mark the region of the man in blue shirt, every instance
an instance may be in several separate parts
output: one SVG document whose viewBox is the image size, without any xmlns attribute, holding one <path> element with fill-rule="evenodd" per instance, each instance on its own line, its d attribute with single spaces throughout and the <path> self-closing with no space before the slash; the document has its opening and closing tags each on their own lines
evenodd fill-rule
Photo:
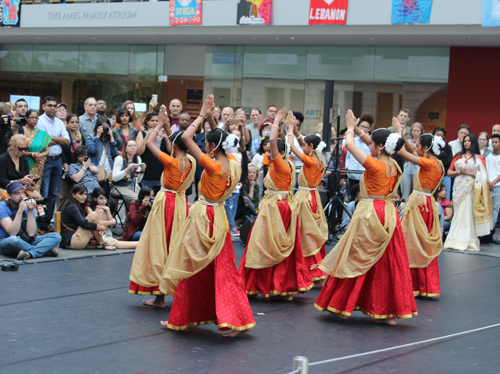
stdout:
<svg viewBox="0 0 500 374">
<path fill-rule="evenodd" d="M 9 197 L 8 201 L 0 203 L 0 253 L 6 256 L 15 257 L 19 260 L 25 260 L 44 256 L 57 257 L 59 253 L 54 247 L 58 246 L 61 240 L 61 236 L 57 233 L 52 233 L 41 236 L 36 236 L 37 231 L 36 224 L 36 204 L 34 200 L 26 197 L 22 183 L 17 180 L 8 184 L 6 188 Z"/>
</svg>

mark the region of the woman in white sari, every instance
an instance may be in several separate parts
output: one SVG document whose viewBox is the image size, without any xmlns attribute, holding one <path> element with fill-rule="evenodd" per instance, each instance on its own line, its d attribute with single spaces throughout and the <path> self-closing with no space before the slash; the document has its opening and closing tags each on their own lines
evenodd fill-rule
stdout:
<svg viewBox="0 0 500 374">
<path fill-rule="evenodd" d="M 482 236 L 489 235 L 492 228 L 492 206 L 486 171 L 485 159 L 480 154 L 477 138 L 474 135 L 470 134 L 464 137 L 462 145 L 462 151 L 456 155 L 452 162 L 448 171 L 448 176 L 455 177 L 453 188 L 453 199 L 454 215 L 451 223 L 451 227 L 446 241 L 444 245 L 445 248 L 462 251 L 479 251 L 480 249 L 478 237 Z"/>
</svg>

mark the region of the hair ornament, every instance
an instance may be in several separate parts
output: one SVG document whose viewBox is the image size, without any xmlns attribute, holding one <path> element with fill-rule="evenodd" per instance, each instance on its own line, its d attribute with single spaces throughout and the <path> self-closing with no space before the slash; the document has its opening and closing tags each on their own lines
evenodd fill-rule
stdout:
<svg viewBox="0 0 500 374">
<path fill-rule="evenodd" d="M 431 146 L 434 155 L 439 156 L 446 145 L 446 144 L 441 136 L 434 135 L 433 138 Z"/>
<path fill-rule="evenodd" d="M 396 152 L 395 151 L 398 141 L 401 137 L 401 135 L 396 133 L 391 133 L 386 140 L 385 145 L 381 148 L 384 149 L 384 147 L 387 154 L 392 155 Z"/>
<path fill-rule="evenodd" d="M 285 152 L 284 159 L 288 159 L 290 157 L 291 151 L 291 145 L 287 142 L 285 142 Z"/>
<path fill-rule="evenodd" d="M 322 141 L 321 141 L 316 148 L 315 151 L 318 157 L 322 156 L 321 155 L 321 154 L 326 147 L 326 143 Z"/>
<path fill-rule="evenodd" d="M 229 154 L 238 152 L 238 148 L 239 142 L 238 138 L 233 134 L 229 134 L 226 138 L 222 143 L 222 148 L 225 150 L 226 154 Z M 221 138 L 222 140 L 222 135 Z"/>
</svg>

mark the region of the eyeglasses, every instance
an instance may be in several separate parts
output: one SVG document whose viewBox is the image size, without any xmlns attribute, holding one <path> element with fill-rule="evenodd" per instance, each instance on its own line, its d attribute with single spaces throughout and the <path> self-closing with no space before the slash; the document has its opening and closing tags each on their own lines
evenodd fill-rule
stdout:
<svg viewBox="0 0 500 374">
<path fill-rule="evenodd" d="M 50 108 L 54 108 L 58 105 L 56 104 L 44 104 L 45 106 Z"/>
<path fill-rule="evenodd" d="M 19 151 L 25 152 L 30 148 L 27 147 L 17 147 Z"/>
<path fill-rule="evenodd" d="M 130 144 L 126 146 L 133 148 L 137 148 L 137 145 L 132 145 Z"/>
<path fill-rule="evenodd" d="M 38 117 L 28 117 L 28 119 L 33 120 L 38 120 Z"/>
<path fill-rule="evenodd" d="M 67 113 L 67 110 L 63 109 L 58 109 L 57 112 L 60 113 Z"/>
<path fill-rule="evenodd" d="M 17 105 L 17 107 L 22 108 L 28 108 L 28 105 Z"/>
</svg>

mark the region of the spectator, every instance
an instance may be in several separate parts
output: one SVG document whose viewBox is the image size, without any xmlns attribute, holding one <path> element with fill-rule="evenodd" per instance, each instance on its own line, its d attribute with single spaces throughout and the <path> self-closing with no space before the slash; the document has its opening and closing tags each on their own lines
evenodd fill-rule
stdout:
<svg viewBox="0 0 500 374">
<path fill-rule="evenodd" d="M 34 182 L 29 174 L 29 163 L 25 155 L 28 149 L 28 143 L 26 137 L 23 135 L 17 134 L 12 137 L 8 150 L 9 151 L 0 156 L 0 188 L 6 189 L 8 184 L 15 181 L 19 181 L 23 184 L 24 188 L 34 192 L 35 186 Z"/>
<path fill-rule="evenodd" d="M 114 123 L 114 121 L 112 119 L 112 118 L 107 117 L 106 110 L 107 112 L 107 105 L 106 101 L 102 99 L 98 99 L 97 101 L 96 112 L 99 117 L 104 117 L 108 118 L 109 121 L 112 126 Z"/>
<path fill-rule="evenodd" d="M 113 218 L 115 214 L 116 206 L 113 199 L 109 197 L 107 192 L 103 187 L 99 187 L 94 189 L 90 196 L 89 200 L 90 204 L 86 209 L 87 215 L 94 211 L 99 214 L 100 224 L 106 227 L 105 237 L 113 238 L 113 235 L 109 227 L 114 227 L 116 224 L 116 220 Z"/>
<path fill-rule="evenodd" d="M 261 141 L 258 150 L 252 159 L 252 164 L 256 165 L 260 172 L 263 170 L 263 164 L 262 164 L 264 157 L 266 153 L 269 149 L 269 136 L 265 136 Z"/>
<path fill-rule="evenodd" d="M 403 126 L 403 133 L 407 140 L 411 138 L 411 130 L 408 124 L 411 118 L 410 117 L 410 113 L 409 109 L 403 108 L 399 111 L 397 118 L 402 126 Z M 394 128 L 395 127 L 391 126 L 390 127 L 386 128 L 392 132 L 394 132 Z"/>
<path fill-rule="evenodd" d="M 85 112 L 82 116 L 79 117 L 79 130 L 82 135 L 85 139 L 92 135 L 93 130 L 95 126 L 98 116 L 96 115 L 97 107 L 97 102 L 94 97 L 90 97 L 85 100 L 84 104 L 84 108 Z"/>
<path fill-rule="evenodd" d="M 170 101 L 169 107 L 170 113 L 169 117 L 171 129 L 173 133 L 179 131 L 179 127 L 180 117 L 183 107 L 182 102 L 178 99 L 176 98 Z"/>
<path fill-rule="evenodd" d="M 110 195 L 115 198 L 124 199 L 127 206 L 130 206 L 138 197 L 137 192 L 136 192 L 138 183 L 142 180 L 145 167 L 137 153 L 137 143 L 133 140 L 128 140 L 125 144 L 124 151 L 120 157 L 120 155 L 115 158 L 114 163 L 112 176 L 113 182 L 113 188 Z"/>
<path fill-rule="evenodd" d="M 91 162 L 98 167 L 98 169 L 104 168 L 105 172 L 105 178 L 108 179 L 112 172 L 114 164 L 114 159 L 118 154 L 117 144 L 113 135 L 115 130 L 111 131 L 111 125 L 108 119 L 104 117 L 99 117 L 94 128 L 94 135 L 87 138 L 88 152 L 91 158 Z M 133 131 L 136 128 L 132 128 Z"/>
<path fill-rule="evenodd" d="M 139 241 L 141 235 L 152 207 L 152 203 L 154 199 L 154 191 L 150 187 L 144 186 L 141 189 L 138 195 L 138 199 L 129 205 L 129 213 L 124 235 L 120 241 L 130 241 L 135 242 Z"/>
<path fill-rule="evenodd" d="M 14 117 L 18 116 L 17 115 L 16 106 L 15 104 L 10 102 L 6 102 L 6 103 L 10 108 L 10 114 Z"/>
<path fill-rule="evenodd" d="M 121 109 L 125 109 L 128 111 L 129 117 L 129 121 L 128 123 L 139 131 L 141 131 L 141 125 L 139 121 L 137 121 L 137 116 L 135 108 L 135 103 L 131 100 L 126 100 L 122 105 Z M 118 128 L 117 124 L 115 124 L 114 128 Z M 118 119 L 118 114 L 117 117 Z"/>
<path fill-rule="evenodd" d="M 296 117 L 296 125 L 297 129 L 301 134 L 301 128 L 302 124 L 304 121 L 304 115 L 300 112 L 294 111 L 296 112 L 293 112 L 294 117 Z"/>
<path fill-rule="evenodd" d="M 189 126 L 191 122 L 191 116 L 189 113 L 185 112 L 184 112 L 180 114 L 179 118 L 179 122 L 178 126 L 177 131 L 185 131 Z"/>
<path fill-rule="evenodd" d="M 259 123 L 260 125 L 262 119 L 262 115 L 260 109 L 255 107 L 251 110 L 250 114 L 250 118 L 251 122 L 247 127 L 251 135 L 252 141 L 260 137 L 259 128 Z"/>
<path fill-rule="evenodd" d="M 462 151 L 462 146 L 463 140 L 465 136 L 471 133 L 469 125 L 463 124 L 458 128 L 458 138 L 455 140 L 451 141 L 448 143 L 452 150 L 452 154 L 454 158 L 454 156 Z"/>
<path fill-rule="evenodd" d="M 268 108 L 266 113 L 266 117 L 271 119 L 273 122 L 278 112 L 278 110 L 276 106 L 274 105 L 270 105 Z"/>
<path fill-rule="evenodd" d="M 248 156 L 250 152 L 252 139 L 252 135 L 248 128 L 248 126 L 246 123 L 246 113 L 244 109 L 242 108 L 238 108 L 235 113 L 235 118 L 241 120 L 241 124 L 243 125 L 244 129 L 245 138 L 245 142 L 244 146 L 246 151 L 248 152 L 247 155 Z"/>
<path fill-rule="evenodd" d="M 56 110 L 55 116 L 61 120 L 65 125 L 67 125 L 66 121 L 68 110 L 67 104 L 63 102 L 62 102 L 57 105 Z"/>
<path fill-rule="evenodd" d="M 349 202 L 346 207 L 346 215 L 345 213 L 341 226 L 345 231 L 348 227 L 349 222 L 350 223 L 358 202 L 362 200 L 360 193 L 359 183 L 357 183 L 352 186 L 350 193 L 353 198 L 353 201 Z"/>
<path fill-rule="evenodd" d="M 453 153 L 451 147 L 447 143 L 441 154 L 437 156 L 439 160 L 443 163 L 445 170 L 446 175 L 442 178 L 442 184 L 444 184 L 446 191 L 446 199 L 451 200 L 451 177 L 447 176 L 447 172 L 453 159 Z M 433 131 L 433 135 L 440 136 L 444 141 L 446 134 L 446 130 L 441 127 L 436 127 Z"/>
<path fill-rule="evenodd" d="M 252 141 L 251 151 L 250 153 L 252 158 L 255 154 L 256 154 L 260 146 L 263 137 L 270 134 L 271 127 L 274 121 L 270 118 L 266 118 L 260 123 L 259 128 L 259 134 L 260 136 Z"/>
<path fill-rule="evenodd" d="M 398 190 L 394 197 L 393 196 L 393 201 L 400 218 L 401 219 L 403 218 L 405 205 L 405 201 L 406 200 L 402 199 L 402 194 L 400 189 L 398 189 Z"/>
<path fill-rule="evenodd" d="M 500 209 L 500 134 L 492 134 L 492 145 L 493 149 L 491 153 L 486 157 L 486 170 L 488 174 L 488 184 L 491 191 L 493 209 L 492 210 L 493 227 L 495 228 L 497 222 Z M 500 244 L 498 239 L 491 240 L 496 244 Z"/>
<path fill-rule="evenodd" d="M 41 195 L 47 199 L 47 214 L 39 222 L 39 228 L 44 231 L 55 232 L 50 226 L 50 222 L 53 216 L 59 190 L 60 182 L 62 175 L 62 146 L 69 144 L 69 135 L 63 122 L 59 119 L 55 117 L 55 113 L 57 105 L 57 101 L 53 96 L 48 96 L 43 101 L 43 109 L 45 113 L 39 117 L 38 128 L 48 133 L 52 138 L 49 144 L 49 154 L 44 167 L 41 189 Z"/>
<path fill-rule="evenodd" d="M 487 158 L 488 154 L 490 153 L 492 149 L 489 145 L 489 137 L 487 132 L 481 132 L 478 137 L 478 139 L 480 154 L 484 156 L 483 157 Z"/>
<path fill-rule="evenodd" d="M 0 203 L 0 253 L 5 256 L 14 257 L 20 260 L 25 260 L 44 256 L 51 257 L 57 257 L 59 253 L 56 248 L 61 240 L 61 236 L 57 233 L 53 233 L 40 236 L 36 236 L 37 231 L 36 224 L 36 204 L 34 200 L 30 198 L 26 198 L 23 185 L 19 181 L 15 181 L 7 185 L 7 192 L 10 200 Z"/>
<path fill-rule="evenodd" d="M 32 179 L 37 181 L 34 189 L 40 194 L 41 183 L 41 179 L 43 175 L 44 166 L 49 152 L 48 146 L 51 140 L 51 136 L 37 127 L 38 117 L 37 111 L 33 110 L 26 111 L 26 117 L 25 135 L 29 148 L 25 155 L 26 155 L 29 165 L 29 173 Z"/>
<path fill-rule="evenodd" d="M 22 99 L 18 99 L 15 103 L 16 109 L 16 117 L 22 117 L 22 118 L 26 117 L 26 113 L 29 107 L 27 102 L 25 99 L 21 98 Z"/>
<path fill-rule="evenodd" d="M 224 126 L 229 127 L 230 121 L 230 120 L 234 118 L 234 113 L 233 108 L 229 107 L 224 107 L 222 111 L 222 120 L 218 125 L 218 127 L 223 128 Z"/>
<path fill-rule="evenodd" d="M 22 126 L 17 125 L 14 119 L 9 122 L 7 115 L 11 113 L 11 107 L 4 102 L 0 102 L 0 121 L 3 121 L 3 124 L 0 124 L 0 154 L 4 154 L 7 150 L 8 145 L 10 140 L 14 135 L 19 134 L 24 134 L 24 130 Z"/>
<path fill-rule="evenodd" d="M 413 190 L 413 182 L 415 175 L 419 170 L 419 166 L 408 161 L 405 161 L 404 167 L 404 171 L 401 178 L 401 184 L 402 198 L 406 201 L 412 192 Z M 415 150 L 417 146 L 417 141 L 420 136 L 424 133 L 424 129 L 421 123 L 416 122 L 411 125 L 411 137 L 408 140 Z"/>
<path fill-rule="evenodd" d="M 99 183 L 96 176 L 98 172 L 98 168 L 94 165 L 91 164 L 91 159 L 88 155 L 88 150 L 86 146 L 79 146 L 74 152 L 72 156 L 72 164 L 69 165 L 68 174 L 72 181 L 75 183 L 84 185 L 87 189 L 88 194 L 92 193 L 94 189 L 100 187 Z"/>
<path fill-rule="evenodd" d="M 215 121 L 217 124 L 221 122 L 221 111 L 220 107 L 216 106 L 215 108 L 213 117 Z"/>
<path fill-rule="evenodd" d="M 440 188 L 436 191 L 434 195 L 436 203 L 440 205 L 443 211 L 444 215 L 443 234 L 442 232 L 444 238 L 447 234 L 450 228 L 451 222 L 453 215 L 453 205 L 450 200 L 446 198 L 447 193 L 445 185 L 441 184 Z"/>
<path fill-rule="evenodd" d="M 137 128 L 132 126 L 129 122 L 130 122 L 130 116 L 129 111 L 125 108 L 120 108 L 117 113 L 116 122 L 115 126 L 119 126 L 113 129 L 112 132 L 117 145 L 118 152 L 123 152 L 124 146 L 127 140 L 135 140 L 140 145 L 143 141 L 143 137 Z"/>
<path fill-rule="evenodd" d="M 259 183 L 260 175 L 258 166 L 251 163 L 248 166 L 248 176 L 246 181 L 241 188 L 241 194 L 238 203 L 238 210 L 235 218 L 235 222 L 238 228 L 243 223 L 249 220 L 253 221 L 257 215 L 257 211 L 260 201 L 260 192 Z"/>
</svg>

